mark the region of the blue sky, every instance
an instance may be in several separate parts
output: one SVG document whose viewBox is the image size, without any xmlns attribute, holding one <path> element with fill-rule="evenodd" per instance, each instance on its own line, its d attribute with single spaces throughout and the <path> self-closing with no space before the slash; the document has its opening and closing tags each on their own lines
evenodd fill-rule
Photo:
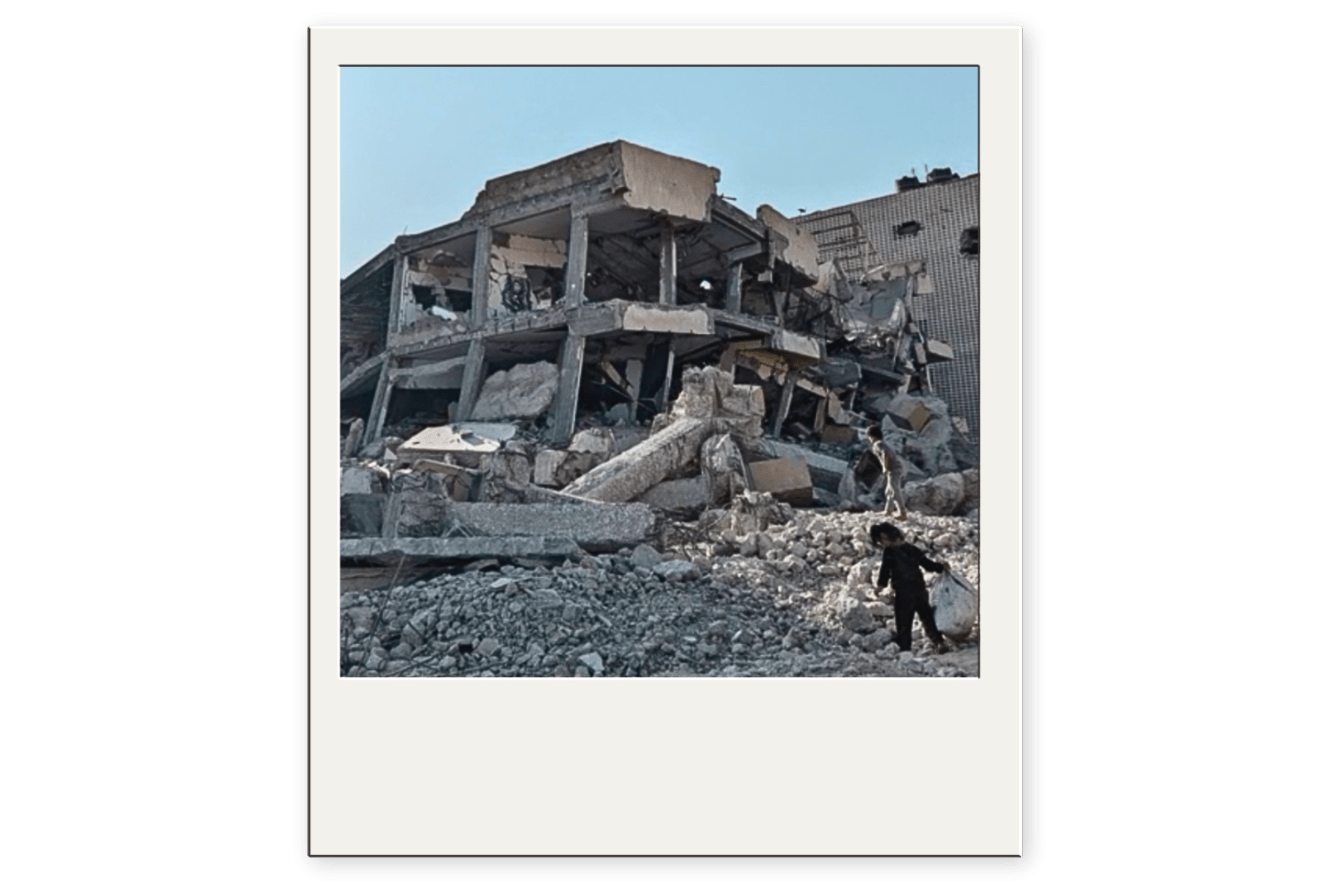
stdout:
<svg viewBox="0 0 1340 893">
<path fill-rule="evenodd" d="M 722 171 L 717 191 L 751 214 L 763 202 L 790 216 L 893 192 L 895 177 L 945 165 L 965 174 L 977 171 L 977 72 L 976 68 L 854 67 L 509 67 L 345 68 L 340 73 L 341 276 L 347 275 L 403 233 L 419 232 L 460 218 L 488 178 L 539 164 L 606 141 L 622 139 L 711 165 Z"/>
</svg>

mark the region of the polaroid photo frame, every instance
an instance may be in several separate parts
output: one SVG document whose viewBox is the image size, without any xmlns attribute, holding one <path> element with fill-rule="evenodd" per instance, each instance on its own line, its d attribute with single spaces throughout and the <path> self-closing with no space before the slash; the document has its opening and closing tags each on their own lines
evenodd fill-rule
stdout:
<svg viewBox="0 0 1340 893">
<path fill-rule="evenodd" d="M 1021 293 L 1021 31 L 1017 28 L 313 28 L 309 40 L 310 261 L 309 790 L 309 856 L 709 856 L 1020 855 L 1022 850 Z M 754 65 L 969 65 L 979 67 L 981 228 L 988 234 L 981 251 L 981 624 L 984 631 L 978 678 L 550 679 L 341 678 L 339 670 L 339 387 L 339 68 L 348 65 L 659 65 L 720 64 Z"/>
</svg>

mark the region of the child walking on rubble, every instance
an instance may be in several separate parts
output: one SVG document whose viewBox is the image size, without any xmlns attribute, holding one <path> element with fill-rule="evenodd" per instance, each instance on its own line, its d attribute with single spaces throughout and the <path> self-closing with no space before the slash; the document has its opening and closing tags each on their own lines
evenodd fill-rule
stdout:
<svg viewBox="0 0 1340 893">
<path fill-rule="evenodd" d="M 882 429 L 877 425 L 872 425 L 867 429 L 866 434 L 871 450 L 880 462 L 885 482 L 885 515 L 892 515 L 897 509 L 896 519 L 906 519 L 906 513 L 902 490 L 903 469 L 901 461 L 891 446 L 884 442 Z"/>
<path fill-rule="evenodd" d="M 880 523 L 870 527 L 870 536 L 873 543 L 884 550 L 876 589 L 877 593 L 891 582 L 894 592 L 895 640 L 900 650 L 906 651 L 911 649 L 913 616 L 919 616 L 926 635 L 934 644 L 938 654 L 950 649 L 936 623 L 921 569 L 942 573 L 948 570 L 948 565 L 929 559 L 918 547 L 906 541 L 902 532 L 891 523 Z"/>
</svg>

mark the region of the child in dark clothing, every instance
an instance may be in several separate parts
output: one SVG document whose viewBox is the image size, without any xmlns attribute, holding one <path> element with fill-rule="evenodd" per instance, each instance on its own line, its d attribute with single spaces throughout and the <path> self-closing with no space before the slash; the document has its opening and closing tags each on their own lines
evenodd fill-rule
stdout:
<svg viewBox="0 0 1340 893">
<path fill-rule="evenodd" d="M 934 614 L 921 569 L 942 573 L 948 570 L 947 565 L 931 560 L 917 547 L 907 542 L 899 529 L 892 524 L 882 523 L 871 526 L 870 531 L 871 541 L 884 549 L 876 591 L 891 583 L 895 593 L 894 608 L 897 644 L 900 650 L 911 650 L 913 615 L 920 616 L 924 632 L 935 644 L 938 653 L 949 649 L 934 620 Z"/>
</svg>

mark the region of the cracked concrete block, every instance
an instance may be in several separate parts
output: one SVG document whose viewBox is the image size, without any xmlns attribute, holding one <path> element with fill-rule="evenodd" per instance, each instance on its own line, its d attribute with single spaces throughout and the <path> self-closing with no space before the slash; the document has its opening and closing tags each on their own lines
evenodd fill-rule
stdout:
<svg viewBox="0 0 1340 893">
<path fill-rule="evenodd" d="M 612 431 L 602 428 L 580 430 L 574 435 L 568 447 L 569 451 L 573 452 L 594 454 L 604 457 L 612 455 L 615 451 L 615 438 Z"/>
<path fill-rule="evenodd" d="M 558 390 L 559 378 L 557 365 L 546 361 L 541 361 L 530 364 L 520 364 L 509 369 L 492 374 L 483 383 L 471 414 L 472 420 L 532 419 L 544 414 L 550 407 Z"/>
</svg>

